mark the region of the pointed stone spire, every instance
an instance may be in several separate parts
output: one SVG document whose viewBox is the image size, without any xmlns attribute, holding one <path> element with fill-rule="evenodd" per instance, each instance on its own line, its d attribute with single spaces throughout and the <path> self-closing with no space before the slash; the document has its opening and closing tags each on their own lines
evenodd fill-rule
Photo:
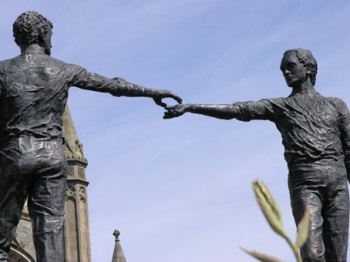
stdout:
<svg viewBox="0 0 350 262">
<path fill-rule="evenodd" d="M 65 242 L 65 261 L 91 262 L 90 236 L 89 226 L 88 207 L 87 188 L 89 183 L 86 178 L 86 174 L 87 160 L 84 156 L 82 144 L 79 141 L 78 137 L 68 106 L 67 106 L 63 115 L 63 134 L 65 138 L 65 148 L 64 148 L 68 163 L 66 197 L 65 209 L 66 213 L 66 218 L 64 226 Z"/>
<path fill-rule="evenodd" d="M 123 251 L 121 246 L 120 243 L 119 237 L 120 233 L 118 230 L 115 230 L 113 234 L 115 237 L 115 245 L 112 260 L 112 262 L 127 262 Z"/>
<path fill-rule="evenodd" d="M 87 159 L 85 159 L 82 145 L 79 141 L 77 133 L 68 107 L 67 105 L 64 113 L 63 116 L 63 132 L 65 139 L 66 144 L 65 145 L 65 153 L 66 155 L 68 160 L 76 160 L 87 164 Z"/>
</svg>

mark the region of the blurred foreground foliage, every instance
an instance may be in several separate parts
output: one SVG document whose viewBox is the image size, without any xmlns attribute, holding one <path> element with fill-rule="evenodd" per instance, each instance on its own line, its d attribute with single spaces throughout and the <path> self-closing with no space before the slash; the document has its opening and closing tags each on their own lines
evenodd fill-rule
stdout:
<svg viewBox="0 0 350 262">
<path fill-rule="evenodd" d="M 283 226 L 281 212 L 279 207 L 266 185 L 260 180 L 253 181 L 253 190 L 255 194 L 256 199 L 267 221 L 274 232 L 279 235 L 284 239 L 285 239 L 292 251 L 295 257 L 297 262 L 302 262 L 300 254 L 300 249 L 305 243 L 307 239 L 310 225 L 310 211 L 307 206 L 304 215 L 302 219 L 298 224 L 297 235 L 295 242 L 293 243 L 290 238 L 287 234 Z M 283 262 L 280 259 L 263 253 L 252 250 L 247 250 L 242 248 L 245 252 L 262 262 Z"/>
</svg>

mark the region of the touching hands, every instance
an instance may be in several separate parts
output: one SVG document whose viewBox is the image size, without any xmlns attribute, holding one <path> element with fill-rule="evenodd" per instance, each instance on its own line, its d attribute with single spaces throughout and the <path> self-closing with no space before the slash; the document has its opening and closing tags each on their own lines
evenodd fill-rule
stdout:
<svg viewBox="0 0 350 262">
<path fill-rule="evenodd" d="M 166 107 L 167 111 L 164 114 L 163 119 L 169 119 L 181 116 L 182 115 L 188 111 L 189 105 L 187 104 L 179 104 L 177 105 L 172 106 L 168 106 Z"/>
<path fill-rule="evenodd" d="M 163 102 L 162 103 L 162 99 L 167 98 L 171 98 L 173 99 L 180 104 L 182 103 L 182 98 L 175 94 L 170 91 L 164 90 L 159 90 L 155 96 L 153 98 L 154 102 L 158 105 L 166 109 L 167 109 L 167 104 Z"/>
</svg>

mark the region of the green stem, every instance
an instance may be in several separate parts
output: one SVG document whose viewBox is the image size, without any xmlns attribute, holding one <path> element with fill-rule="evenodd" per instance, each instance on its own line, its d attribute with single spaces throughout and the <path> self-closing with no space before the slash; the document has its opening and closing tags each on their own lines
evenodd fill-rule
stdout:
<svg viewBox="0 0 350 262">
<path fill-rule="evenodd" d="M 286 236 L 287 237 L 284 237 L 288 244 L 291 248 L 295 257 L 297 262 L 302 262 L 302 260 L 298 249 L 296 249 L 296 248 L 290 239 Z"/>
</svg>

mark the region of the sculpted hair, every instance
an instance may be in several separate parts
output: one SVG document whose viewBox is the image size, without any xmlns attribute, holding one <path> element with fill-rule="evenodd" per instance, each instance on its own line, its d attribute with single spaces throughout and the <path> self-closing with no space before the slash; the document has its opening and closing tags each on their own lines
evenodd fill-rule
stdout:
<svg viewBox="0 0 350 262">
<path fill-rule="evenodd" d="M 13 25 L 13 34 L 15 41 L 18 46 L 26 46 L 31 44 L 36 43 L 40 44 L 44 36 L 52 32 L 53 25 L 48 19 L 38 13 L 34 11 L 29 11 L 21 14 L 16 20 Z"/>
<path fill-rule="evenodd" d="M 295 49 L 288 50 L 283 54 L 285 55 L 289 53 L 295 53 L 300 62 L 307 68 L 310 70 L 310 79 L 313 85 L 315 85 L 316 81 L 316 77 L 318 66 L 317 67 L 317 62 L 313 55 L 312 55 L 311 51 L 304 49 L 299 48 Z"/>
</svg>

